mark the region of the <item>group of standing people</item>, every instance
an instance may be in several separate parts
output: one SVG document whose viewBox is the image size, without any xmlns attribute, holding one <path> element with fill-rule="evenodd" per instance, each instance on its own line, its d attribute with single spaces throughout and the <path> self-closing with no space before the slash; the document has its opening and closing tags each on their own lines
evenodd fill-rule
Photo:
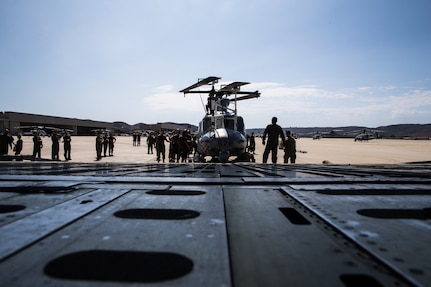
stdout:
<svg viewBox="0 0 431 287">
<path fill-rule="evenodd" d="M 21 135 L 18 135 L 18 139 L 16 143 L 14 143 L 14 139 L 9 130 L 9 129 L 6 128 L 2 134 L 0 136 L 0 154 L 3 155 L 8 155 L 9 151 L 9 148 L 14 151 L 15 155 L 20 155 L 23 146 L 23 142 L 21 138 Z"/>
<path fill-rule="evenodd" d="M 172 136 L 168 137 L 163 129 L 155 136 L 149 135 L 147 139 L 148 150 L 148 154 L 153 153 L 153 145 L 155 145 L 157 155 L 156 162 L 165 162 L 166 152 L 165 142 L 169 143 L 169 162 L 185 162 L 189 154 L 193 153 L 193 149 L 196 152 L 197 147 L 196 138 L 195 139 L 187 129 L 181 132 L 178 129 Z M 263 156 L 263 164 L 268 162 L 269 155 L 271 152 L 271 160 L 275 165 L 277 162 L 277 154 L 280 147 L 284 150 L 284 163 L 296 163 L 296 141 L 290 131 L 283 132 L 283 129 L 277 124 L 278 118 L 273 116 L 271 124 L 267 126 L 264 132 L 262 142 L 264 146 L 266 144 Z M 247 136 L 247 151 L 250 153 L 255 154 L 256 146 L 255 135 L 253 131 L 250 136 Z M 281 147 L 279 144 L 279 137 L 282 141 Z"/>
<path fill-rule="evenodd" d="M 177 130 L 170 138 L 166 135 L 163 129 L 156 135 L 149 135 L 147 138 L 148 154 L 153 153 L 153 145 L 156 148 L 157 162 L 161 161 L 165 162 L 166 154 L 166 149 L 165 142 L 169 143 L 169 162 L 185 162 L 190 154 L 197 149 L 196 137 L 195 139 L 188 129 L 183 131 Z M 263 163 L 267 163 L 270 152 L 272 163 L 277 163 L 277 152 L 280 147 L 279 142 L 280 137 L 282 141 L 282 148 L 284 151 L 284 163 L 296 163 L 296 142 L 290 131 L 283 132 L 283 130 L 277 123 L 277 118 L 273 116 L 271 124 L 267 125 L 263 134 L 262 143 L 265 147 L 263 155 Z M 59 154 L 60 148 L 60 141 L 63 137 L 64 156 L 65 160 L 71 160 L 71 137 L 68 131 L 63 136 L 57 131 L 53 131 L 51 136 L 52 146 L 52 152 L 51 156 L 52 160 L 60 160 Z M 96 138 L 96 159 L 101 160 L 102 156 L 113 156 L 114 146 L 116 139 L 111 133 L 99 133 Z M 23 148 L 23 142 L 19 133 L 17 143 L 14 143 L 14 139 L 8 129 L 6 129 L 0 136 L 0 151 L 1 155 L 8 155 L 9 148 L 14 150 L 15 155 L 20 155 Z M 41 158 L 41 150 L 43 146 L 42 139 L 37 131 L 33 131 L 33 157 Z M 254 154 L 256 147 L 255 136 L 253 132 L 251 136 L 247 136 L 247 151 Z M 133 145 L 136 146 L 140 145 L 140 137 L 134 134 L 133 141 Z"/>
<path fill-rule="evenodd" d="M 59 150 L 60 152 L 60 141 L 62 137 L 63 139 L 64 157 L 66 161 L 71 160 L 71 137 L 69 132 L 67 132 L 62 136 L 58 131 L 54 130 L 51 136 L 52 144 L 51 160 L 55 160 L 60 161 Z M 42 144 L 39 135 L 38 139 L 34 139 L 34 143 L 36 146 L 37 144 L 35 141 L 39 141 L 40 139 L 40 145 Z"/>
<path fill-rule="evenodd" d="M 191 134 L 190 130 L 185 129 L 181 132 L 178 128 L 175 133 L 171 136 L 170 140 L 169 155 L 170 162 L 180 162 L 180 160 L 183 164 L 194 149 L 195 151 L 197 147 L 195 138 Z"/>
<path fill-rule="evenodd" d="M 284 150 L 284 163 L 288 163 L 290 159 L 290 163 L 296 163 L 296 140 L 292 136 L 290 131 L 286 131 L 286 136 L 284 133 L 282 128 L 277 123 L 277 117 L 272 117 L 272 123 L 265 128 L 263 135 L 262 142 L 264 146 L 266 142 L 265 150 L 263 154 L 263 163 L 267 163 L 270 152 L 273 165 L 277 163 L 277 152 L 279 148 L 279 136 L 282 140 L 282 146 Z M 268 136 L 268 141 L 265 141 Z"/>
<path fill-rule="evenodd" d="M 111 133 L 99 133 L 96 138 L 96 160 L 98 161 L 102 159 L 102 153 L 103 151 L 103 156 L 106 157 L 108 151 L 108 156 L 113 156 L 114 146 L 116 139 Z"/>
<path fill-rule="evenodd" d="M 59 161 L 60 141 L 63 137 L 64 156 L 65 160 L 71 160 L 71 137 L 69 132 L 66 132 L 63 136 L 55 129 L 51 135 L 52 144 L 52 148 L 51 159 Z M 13 150 L 15 156 L 21 155 L 23 144 L 22 135 L 18 133 L 16 142 L 15 144 L 14 139 L 9 130 L 10 129 L 6 129 L 0 136 L 0 147 L 1 155 L 7 155 L 9 151 L 9 148 Z M 33 152 L 32 157 L 41 159 L 41 153 L 43 146 L 43 142 L 41 137 L 38 131 L 33 131 Z"/>
<path fill-rule="evenodd" d="M 52 160 L 59 161 L 61 160 L 59 155 L 60 151 L 60 144 L 62 137 L 63 139 L 64 157 L 66 161 L 71 160 L 71 137 L 69 132 L 65 132 L 63 136 L 58 130 L 54 130 L 50 136 L 52 141 L 51 158 Z M 37 131 L 33 131 L 33 157 L 41 158 L 41 151 L 43 146 L 43 142 L 40 135 Z"/>
<path fill-rule="evenodd" d="M 141 133 L 135 132 L 132 134 L 133 142 L 133 146 L 140 146 L 141 140 Z"/>
<path fill-rule="evenodd" d="M 196 142 L 189 130 L 185 129 L 182 133 L 178 128 L 173 135 L 169 137 L 165 134 L 162 128 L 161 131 L 155 136 L 154 141 L 157 157 L 157 162 L 165 162 L 166 154 L 166 148 L 165 143 L 168 142 L 169 144 L 169 151 L 168 155 L 169 159 L 169 162 L 186 162 L 189 155 L 196 147 Z M 150 144 L 151 146 L 151 154 L 152 152 L 152 135 L 150 135 L 147 140 L 147 143 L 149 147 L 148 153 L 150 153 Z"/>
</svg>

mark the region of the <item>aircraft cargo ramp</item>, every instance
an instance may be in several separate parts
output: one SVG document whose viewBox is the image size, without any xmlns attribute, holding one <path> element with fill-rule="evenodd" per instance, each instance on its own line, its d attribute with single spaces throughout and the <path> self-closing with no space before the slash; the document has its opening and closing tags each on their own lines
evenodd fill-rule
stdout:
<svg viewBox="0 0 431 287">
<path fill-rule="evenodd" d="M 275 165 L 253 164 L 90 164 L 34 162 L 28 163 L 10 162 L 0 164 L 0 286 L 306 286 L 431 286 L 431 184 L 429 164 L 394 165 Z"/>
</svg>

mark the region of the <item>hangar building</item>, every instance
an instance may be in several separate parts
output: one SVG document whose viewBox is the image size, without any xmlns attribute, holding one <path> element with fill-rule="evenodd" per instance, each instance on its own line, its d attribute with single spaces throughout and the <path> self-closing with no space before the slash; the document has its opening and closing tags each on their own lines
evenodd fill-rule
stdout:
<svg viewBox="0 0 431 287">
<path fill-rule="evenodd" d="M 52 127 L 63 129 L 68 129 L 73 130 L 73 134 L 78 135 L 94 135 L 94 129 L 106 129 L 113 130 L 113 123 L 109 122 L 94 121 L 87 119 L 68 118 L 62 117 L 40 115 L 7 111 L 5 112 L 0 112 L 0 127 L 2 133 L 7 127 L 13 135 L 23 131 L 19 127 L 27 126 L 27 127 L 31 126 Z"/>
</svg>

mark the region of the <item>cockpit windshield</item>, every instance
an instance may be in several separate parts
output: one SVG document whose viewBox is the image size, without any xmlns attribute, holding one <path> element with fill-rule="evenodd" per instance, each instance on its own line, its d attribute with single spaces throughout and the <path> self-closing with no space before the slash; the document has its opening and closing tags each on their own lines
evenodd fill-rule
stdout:
<svg viewBox="0 0 431 287">
<path fill-rule="evenodd" d="M 235 121 L 234 122 L 234 117 L 225 117 L 224 122 L 224 124 L 225 128 L 230 129 L 234 129 L 234 125 Z M 236 130 L 243 134 L 245 134 L 244 122 L 242 117 L 238 116 L 237 119 L 237 128 Z"/>
<path fill-rule="evenodd" d="M 224 128 L 234 130 L 235 123 L 234 116 L 226 116 L 222 117 L 214 117 L 213 120 L 209 117 L 205 117 L 200 124 L 200 134 L 204 134 L 211 130 L 212 129 Z M 244 135 L 245 135 L 245 132 L 244 121 L 242 117 L 238 116 L 237 119 L 237 128 L 236 130 Z"/>
</svg>

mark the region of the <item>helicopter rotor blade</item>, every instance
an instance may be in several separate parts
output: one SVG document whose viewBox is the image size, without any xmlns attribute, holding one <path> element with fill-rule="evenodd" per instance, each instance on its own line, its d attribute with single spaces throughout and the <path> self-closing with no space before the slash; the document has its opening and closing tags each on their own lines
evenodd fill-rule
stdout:
<svg viewBox="0 0 431 287">
<path fill-rule="evenodd" d="M 221 88 L 218 92 L 220 92 L 224 93 L 229 94 L 237 92 L 239 92 L 241 86 L 248 84 L 250 83 L 248 82 L 233 82 Z"/>
<path fill-rule="evenodd" d="M 233 101 L 238 101 L 245 100 L 249 99 L 256 98 L 260 97 L 260 93 L 257 91 L 251 93 L 249 92 L 247 92 L 247 94 L 243 96 L 238 97 L 235 99 L 230 99 Z"/>
<path fill-rule="evenodd" d="M 219 77 L 211 76 L 203 79 L 201 79 L 196 83 L 180 91 L 182 93 L 187 94 L 185 93 L 190 93 L 192 89 L 194 89 L 204 85 L 210 84 L 214 85 L 213 84 L 217 83 L 219 79 L 222 79 Z"/>
</svg>

